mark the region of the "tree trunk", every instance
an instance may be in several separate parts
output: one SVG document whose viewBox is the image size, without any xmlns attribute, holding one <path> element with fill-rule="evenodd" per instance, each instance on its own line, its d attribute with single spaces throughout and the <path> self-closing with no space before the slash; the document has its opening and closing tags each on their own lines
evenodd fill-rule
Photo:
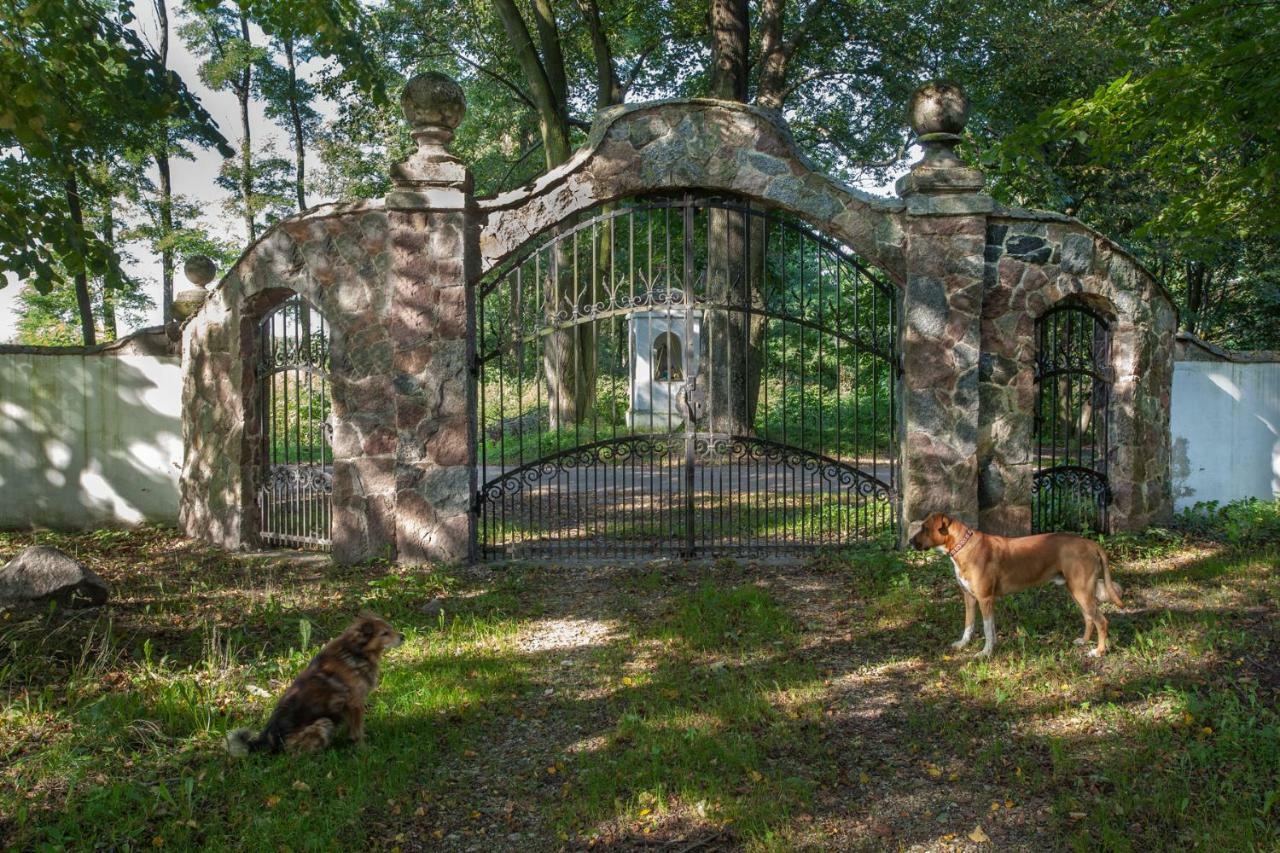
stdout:
<svg viewBox="0 0 1280 853">
<path fill-rule="evenodd" d="M 116 340 L 118 336 L 115 307 L 115 294 L 120 284 L 120 277 L 114 268 L 103 276 L 102 301 L 104 324 L 104 337 L 108 340 Z M 113 199 L 107 199 L 103 209 L 102 226 L 103 241 L 114 250 L 114 220 L 112 208 Z"/>
<path fill-rule="evenodd" d="M 288 99 L 294 134 L 295 158 L 295 184 L 299 211 L 306 210 L 305 179 L 305 153 L 302 122 L 299 108 L 293 38 L 287 35 L 283 40 L 289 82 Z"/>
<path fill-rule="evenodd" d="M 596 0 L 578 0 L 579 8 L 590 32 L 596 69 L 597 99 L 597 109 L 603 109 L 610 106 L 622 103 L 623 93 L 614 65 L 610 45 L 602 25 Z"/>
<path fill-rule="evenodd" d="M 764 305 L 761 293 L 764 233 L 763 224 L 741 212 L 712 208 L 708 210 L 708 242 L 707 299 L 715 307 L 704 312 L 704 334 L 708 335 L 707 364 L 698 371 L 706 376 L 701 383 L 707 392 L 709 428 L 712 432 L 733 435 L 753 435 L 762 363 L 763 319 L 745 309 Z M 712 61 L 709 89 L 712 97 L 745 102 L 747 96 L 749 25 L 747 0 L 711 0 L 710 12 Z"/>
<path fill-rule="evenodd" d="M 534 0 L 535 20 L 544 54 L 540 57 L 526 23 L 513 0 L 492 0 L 526 80 L 538 117 L 547 168 L 552 169 L 566 162 L 570 155 L 567 95 L 564 67 L 558 32 L 548 0 Z M 543 368 L 547 390 L 549 426 L 554 430 L 579 422 L 594 408 L 596 387 L 596 336 L 593 322 L 581 322 L 545 335 L 543 346 Z M 582 276 L 575 275 L 571 237 L 570 245 L 559 244 L 552 251 L 552 269 L 547 271 L 543 284 L 545 319 L 550 325 L 585 308 L 589 288 L 582 287 Z M 560 228 L 574 224 L 567 221 Z"/>
<path fill-rule="evenodd" d="M 528 84 L 530 96 L 537 111 L 547 167 L 551 169 L 567 161 L 570 153 L 567 113 L 557 101 L 554 86 L 534 46 L 528 28 L 513 0 L 492 0 L 496 12 L 502 21 L 512 48 Z"/>
<path fill-rule="evenodd" d="M 172 182 L 169 157 L 169 128 L 166 120 L 159 123 L 160 140 L 155 156 L 159 179 L 160 198 L 159 211 L 161 238 L 162 274 L 162 317 L 165 325 L 173 320 L 172 308 L 174 288 L 174 252 L 171 241 L 174 228 L 172 203 Z M 167 68 L 167 58 L 169 42 L 169 29 L 166 0 L 155 0 L 155 9 L 158 21 L 160 41 L 158 55 L 161 66 Z"/>
<path fill-rule="evenodd" d="M 711 69 L 709 91 L 710 97 L 746 102 L 748 89 L 748 67 L 749 13 L 747 0 L 710 0 Z"/>
<path fill-rule="evenodd" d="M 1186 265 L 1185 270 L 1187 285 L 1187 308 L 1185 320 L 1186 330 L 1192 334 L 1196 334 L 1202 325 L 1199 321 L 1205 304 L 1205 291 L 1207 264 L 1190 260 Z"/>
<path fill-rule="evenodd" d="M 81 323 L 83 345 L 91 346 L 96 344 L 96 333 L 88 284 L 88 274 L 82 262 L 80 270 L 76 272 L 73 278 L 78 310 Z M 83 217 L 77 181 L 73 172 L 65 181 L 65 192 L 71 220 L 79 242 L 83 245 Z"/>
<path fill-rule="evenodd" d="M 236 93 L 239 103 L 242 132 L 241 153 L 241 169 L 240 184 L 248 241 L 253 242 L 256 238 L 256 229 L 252 207 L 253 182 L 252 177 L 252 158 L 249 107 L 251 94 L 252 75 L 251 64 L 246 63 L 239 82 L 236 87 Z M 247 50 L 251 45 L 247 15 L 242 8 L 239 14 L 241 34 Z"/>
<path fill-rule="evenodd" d="M 783 41 L 783 17 L 785 12 L 786 0 L 762 0 L 760 8 L 761 54 L 760 72 L 756 100 L 756 104 L 773 109 L 781 109 L 783 100 L 787 67 L 792 47 Z"/>
</svg>

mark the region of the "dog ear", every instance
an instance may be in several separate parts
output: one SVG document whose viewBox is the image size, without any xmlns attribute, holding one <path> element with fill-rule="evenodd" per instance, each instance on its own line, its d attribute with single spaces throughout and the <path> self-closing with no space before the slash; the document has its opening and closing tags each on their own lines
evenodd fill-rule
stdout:
<svg viewBox="0 0 1280 853">
<path fill-rule="evenodd" d="M 366 640 L 372 637 L 376 631 L 376 625 L 378 617 L 368 610 L 362 610 L 358 617 L 358 632 L 359 636 Z"/>
<path fill-rule="evenodd" d="M 939 519 L 938 533 L 944 536 L 948 535 L 949 525 L 952 521 L 945 514 L 939 514 L 938 521 Z"/>
</svg>

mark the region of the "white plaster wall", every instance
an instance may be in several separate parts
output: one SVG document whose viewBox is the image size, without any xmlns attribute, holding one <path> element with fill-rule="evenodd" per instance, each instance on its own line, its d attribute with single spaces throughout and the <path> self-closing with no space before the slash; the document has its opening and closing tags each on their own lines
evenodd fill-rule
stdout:
<svg viewBox="0 0 1280 853">
<path fill-rule="evenodd" d="M 79 529 L 102 525 L 133 525 L 146 521 L 176 523 L 183 452 L 180 422 L 181 374 L 179 357 L 149 355 L 0 353 L 0 528 L 45 527 Z"/>
<path fill-rule="evenodd" d="M 1242 363 L 1212 361 L 1178 361 L 1175 366 L 1172 390 L 1173 488 L 1177 511 L 1200 501 L 1226 502 L 1247 497 L 1269 499 L 1280 494 L 1280 362 Z"/>
</svg>

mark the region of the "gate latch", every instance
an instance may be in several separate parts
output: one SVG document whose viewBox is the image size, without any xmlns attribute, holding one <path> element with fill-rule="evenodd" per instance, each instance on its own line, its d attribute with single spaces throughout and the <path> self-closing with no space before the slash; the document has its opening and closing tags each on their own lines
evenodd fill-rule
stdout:
<svg viewBox="0 0 1280 853">
<path fill-rule="evenodd" d="M 679 406 L 682 415 L 686 418 L 688 422 L 696 424 L 705 418 L 707 411 L 707 403 L 705 391 L 697 386 L 697 376 L 695 375 L 685 384 L 681 391 Z"/>
</svg>

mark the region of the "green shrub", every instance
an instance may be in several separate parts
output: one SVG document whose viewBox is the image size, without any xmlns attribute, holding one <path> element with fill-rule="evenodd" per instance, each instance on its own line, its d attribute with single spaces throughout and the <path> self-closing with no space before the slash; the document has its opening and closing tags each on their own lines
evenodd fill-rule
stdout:
<svg viewBox="0 0 1280 853">
<path fill-rule="evenodd" d="M 1217 501 L 1199 502 L 1178 514 L 1178 526 L 1192 534 L 1225 541 L 1234 544 L 1256 544 L 1280 541 L 1280 497 L 1266 502 L 1255 497 L 1228 502 L 1224 506 Z"/>
</svg>

